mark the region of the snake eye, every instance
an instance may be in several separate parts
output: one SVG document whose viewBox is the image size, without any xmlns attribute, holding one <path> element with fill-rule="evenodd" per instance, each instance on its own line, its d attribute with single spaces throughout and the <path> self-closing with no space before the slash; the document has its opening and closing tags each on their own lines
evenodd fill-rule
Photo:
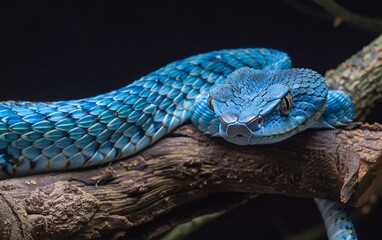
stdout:
<svg viewBox="0 0 382 240">
<path fill-rule="evenodd" d="M 214 113 L 214 108 L 212 104 L 212 98 L 209 94 L 207 101 L 208 106 Z"/>
<path fill-rule="evenodd" d="M 293 100 L 292 96 L 289 92 L 281 99 L 280 104 L 280 111 L 281 115 L 288 115 L 291 110 L 293 106 Z"/>
</svg>

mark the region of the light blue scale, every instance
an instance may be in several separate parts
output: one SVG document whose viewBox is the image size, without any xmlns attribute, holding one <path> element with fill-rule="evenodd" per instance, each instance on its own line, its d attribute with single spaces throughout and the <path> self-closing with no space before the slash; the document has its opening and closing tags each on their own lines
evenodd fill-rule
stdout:
<svg viewBox="0 0 382 240">
<path fill-rule="evenodd" d="M 81 152 L 78 152 L 73 155 L 71 155 L 68 159 L 68 160 L 70 163 L 70 169 L 72 169 L 81 168 L 85 163 L 87 159 L 85 157 Z"/>
<path fill-rule="evenodd" d="M 121 127 L 122 124 L 124 124 L 124 120 L 123 120 L 120 118 L 116 118 L 112 119 L 109 123 L 107 123 L 106 127 L 110 130 L 114 131 Z"/>
<path fill-rule="evenodd" d="M 109 129 L 105 129 L 96 137 L 96 141 L 101 144 L 108 141 L 108 140 L 113 133 L 113 131 Z"/>
<path fill-rule="evenodd" d="M 44 135 L 42 136 L 48 140 L 53 141 L 53 142 L 58 140 L 64 136 L 64 132 L 60 130 L 56 129 L 54 129 L 50 131 L 43 134 Z"/>
<path fill-rule="evenodd" d="M 105 111 L 98 116 L 98 118 L 101 123 L 105 123 L 106 124 L 113 120 L 115 117 L 115 113 L 113 111 L 109 111 L 107 110 Z"/>
<path fill-rule="evenodd" d="M 53 112 L 47 115 L 47 119 L 52 122 L 56 122 L 61 120 L 66 117 L 66 114 L 61 112 Z"/>
<path fill-rule="evenodd" d="M 58 153 L 57 155 L 53 156 L 50 160 L 50 169 L 53 171 L 58 170 L 64 168 L 66 168 L 67 162 L 67 157 L 62 153 Z"/>
<path fill-rule="evenodd" d="M 84 135 L 78 139 L 74 141 L 74 145 L 81 149 L 82 149 L 86 146 L 91 142 L 92 142 L 94 137 L 90 135 Z"/>
<path fill-rule="evenodd" d="M 73 140 L 67 137 L 64 137 L 54 142 L 54 145 L 59 148 L 62 149 L 67 148 L 65 147 L 73 146 Z"/>
<path fill-rule="evenodd" d="M 11 126 L 12 132 L 14 132 L 21 135 L 21 134 L 25 134 L 25 133 L 29 132 L 31 127 L 30 124 L 29 124 L 25 122 L 19 122 L 17 123 L 16 123 L 12 125 Z M 1 128 L 0 130 L 1 132 Z"/>
<path fill-rule="evenodd" d="M 77 121 L 76 123 L 77 125 L 78 126 L 82 128 L 88 128 L 92 126 L 96 121 L 96 116 L 92 115 L 87 115 Z"/>
<path fill-rule="evenodd" d="M 76 125 L 74 120 L 70 118 L 66 118 L 64 119 L 63 119 L 59 121 L 55 124 L 55 128 L 57 128 L 59 130 L 64 131 L 68 131 L 75 127 Z"/>
<path fill-rule="evenodd" d="M 0 136 L 0 140 L 3 140 L 1 141 L 12 143 L 10 142 L 17 141 L 19 139 L 20 135 L 16 133 L 10 132 L 6 132 L 8 133 L 5 133 L 1 135 Z"/>
</svg>

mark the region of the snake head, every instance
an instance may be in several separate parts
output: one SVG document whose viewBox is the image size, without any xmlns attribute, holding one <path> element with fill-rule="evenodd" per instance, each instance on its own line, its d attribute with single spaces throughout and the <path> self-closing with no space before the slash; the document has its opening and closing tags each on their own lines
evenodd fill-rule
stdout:
<svg viewBox="0 0 382 240">
<path fill-rule="evenodd" d="M 230 74 L 222 84 L 215 85 L 210 89 L 208 99 L 208 105 L 211 110 L 215 112 L 220 121 L 219 131 L 220 135 L 228 141 L 239 145 L 272 143 L 280 141 L 308 128 L 320 117 L 324 109 L 328 90 L 323 77 L 319 74 L 312 70 L 306 69 L 292 69 L 272 71 L 268 70 L 258 70 L 245 67 L 237 70 Z"/>
</svg>

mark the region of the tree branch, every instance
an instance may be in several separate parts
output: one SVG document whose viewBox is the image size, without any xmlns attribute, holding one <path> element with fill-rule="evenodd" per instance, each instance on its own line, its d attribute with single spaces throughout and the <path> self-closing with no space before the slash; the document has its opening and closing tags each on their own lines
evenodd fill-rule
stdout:
<svg viewBox="0 0 382 240">
<path fill-rule="evenodd" d="M 382 34 L 380 36 L 367 46 L 366 46 L 360 51 L 339 65 L 336 69 L 328 71 L 325 76 L 326 82 L 330 88 L 344 91 L 352 98 L 355 109 L 355 119 L 359 121 L 364 120 L 376 103 L 382 101 Z"/>
<path fill-rule="evenodd" d="M 378 33 L 382 33 L 382 19 L 374 18 L 352 12 L 339 4 L 333 0 L 312 0 L 308 1 L 304 0 L 286 0 L 286 2 L 299 11 L 312 16 L 323 19 L 328 20 L 332 20 L 335 27 L 339 26 L 340 24 L 344 23 L 357 28 L 362 29 L 369 32 Z M 323 10 L 310 6 L 308 2 L 313 2 L 322 8 Z"/>
</svg>

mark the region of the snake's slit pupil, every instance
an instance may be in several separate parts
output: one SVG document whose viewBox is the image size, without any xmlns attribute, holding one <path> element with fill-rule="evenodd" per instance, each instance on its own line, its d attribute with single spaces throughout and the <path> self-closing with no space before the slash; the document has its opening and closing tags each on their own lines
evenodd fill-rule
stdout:
<svg viewBox="0 0 382 240">
<path fill-rule="evenodd" d="M 286 109 L 290 109 L 290 104 L 286 98 Z"/>
<path fill-rule="evenodd" d="M 289 92 L 281 99 L 280 106 L 280 111 L 281 115 L 287 115 L 291 110 L 293 106 L 293 100 L 292 96 Z"/>
</svg>

